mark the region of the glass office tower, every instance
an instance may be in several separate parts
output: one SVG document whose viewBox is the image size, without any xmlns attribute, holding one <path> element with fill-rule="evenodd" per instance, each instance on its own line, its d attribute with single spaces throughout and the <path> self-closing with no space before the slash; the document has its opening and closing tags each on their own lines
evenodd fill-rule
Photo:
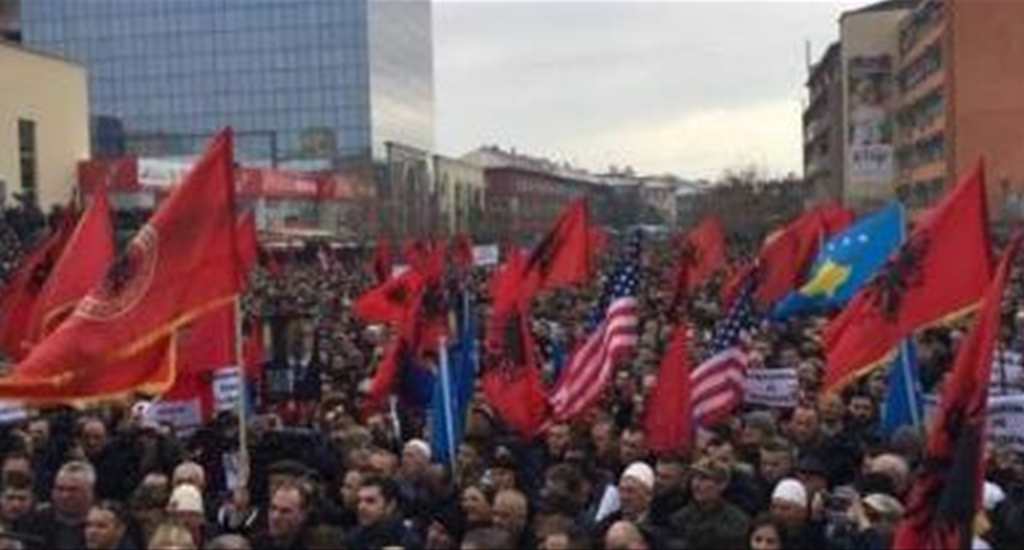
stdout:
<svg viewBox="0 0 1024 550">
<path fill-rule="evenodd" d="M 230 123 L 237 131 L 240 158 L 249 161 L 275 161 L 282 166 L 317 168 L 384 155 L 384 141 L 396 141 L 432 150 L 434 127 L 431 9 L 429 1 L 323 0 L 34 0 L 21 4 L 22 37 L 26 45 L 68 57 L 88 68 L 92 115 L 119 119 L 128 150 L 147 156 L 193 155 L 215 130 Z"/>
</svg>

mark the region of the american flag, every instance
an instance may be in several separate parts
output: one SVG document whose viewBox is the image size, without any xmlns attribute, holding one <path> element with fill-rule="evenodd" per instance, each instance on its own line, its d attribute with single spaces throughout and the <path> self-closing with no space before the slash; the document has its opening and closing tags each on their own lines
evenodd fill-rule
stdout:
<svg viewBox="0 0 1024 550">
<path fill-rule="evenodd" d="M 635 348 L 638 337 L 637 327 L 638 323 L 636 293 L 638 278 L 641 236 L 638 232 L 631 239 L 612 277 L 607 281 L 588 328 L 593 327 L 587 340 L 571 357 L 551 395 L 550 401 L 554 418 L 558 421 L 569 420 L 594 403 L 601 395 L 613 372 L 617 359 Z"/>
<path fill-rule="evenodd" d="M 740 295 L 727 315 L 716 328 L 711 344 L 709 357 L 699 366 L 691 372 L 691 399 L 694 421 L 698 426 L 709 427 L 731 413 L 743 402 L 747 355 L 740 342 L 741 333 L 754 325 L 753 296 L 756 286 L 753 276 L 749 276 Z"/>
</svg>

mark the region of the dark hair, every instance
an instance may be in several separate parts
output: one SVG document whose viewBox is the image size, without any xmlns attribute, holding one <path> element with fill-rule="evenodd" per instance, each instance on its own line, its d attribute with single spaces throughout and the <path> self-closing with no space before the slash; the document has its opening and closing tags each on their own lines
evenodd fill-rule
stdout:
<svg viewBox="0 0 1024 550">
<path fill-rule="evenodd" d="M 25 472 L 15 471 L 10 472 L 4 477 L 2 491 L 13 490 L 23 491 L 25 490 L 32 491 L 34 486 L 34 479 L 31 473 L 27 474 Z"/>
<path fill-rule="evenodd" d="M 372 476 L 364 480 L 361 489 L 372 487 L 377 487 L 385 501 L 395 503 L 399 503 L 400 493 L 399 488 L 395 481 L 389 478 L 377 476 Z"/>
<path fill-rule="evenodd" d="M 769 526 L 773 528 L 781 538 L 784 532 L 781 524 L 768 512 L 763 512 L 751 520 L 747 533 L 747 539 L 748 543 L 754 532 L 762 527 Z"/>
<path fill-rule="evenodd" d="M 125 506 L 120 502 L 112 500 L 103 500 L 94 504 L 93 508 L 96 509 L 109 512 L 124 526 L 128 526 L 131 521 L 131 518 Z"/>
<path fill-rule="evenodd" d="M 299 494 L 301 501 L 301 507 L 303 511 L 309 511 L 313 502 L 314 493 L 311 484 L 296 480 L 286 479 L 275 486 L 270 498 L 273 498 L 273 495 L 283 490 L 294 490 Z"/>
<path fill-rule="evenodd" d="M 780 437 L 773 437 L 764 441 L 761 446 L 761 451 L 777 453 L 778 452 L 784 452 L 790 455 L 795 455 L 795 450 L 793 444 L 787 439 Z"/>
<path fill-rule="evenodd" d="M 463 545 L 471 545 L 481 548 L 513 548 L 515 543 L 508 532 L 502 529 L 494 528 L 481 528 L 469 531 L 464 537 L 462 541 Z"/>
</svg>

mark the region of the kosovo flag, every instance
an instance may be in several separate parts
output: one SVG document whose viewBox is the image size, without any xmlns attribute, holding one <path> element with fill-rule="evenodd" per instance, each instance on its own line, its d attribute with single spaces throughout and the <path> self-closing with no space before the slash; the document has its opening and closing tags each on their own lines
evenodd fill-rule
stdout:
<svg viewBox="0 0 1024 550">
<path fill-rule="evenodd" d="M 885 263 L 889 257 L 900 246 L 904 229 L 904 212 L 901 204 L 894 202 L 880 211 L 864 218 L 843 232 L 837 235 L 824 246 L 813 265 L 806 283 L 799 290 L 792 292 L 775 306 L 772 317 L 782 320 L 793 315 L 819 312 L 843 306 Z"/>
</svg>

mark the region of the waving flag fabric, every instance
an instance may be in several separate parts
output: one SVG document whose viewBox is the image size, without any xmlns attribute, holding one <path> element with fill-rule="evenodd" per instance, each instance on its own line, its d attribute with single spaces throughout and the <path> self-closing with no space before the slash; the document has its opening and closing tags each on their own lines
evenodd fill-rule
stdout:
<svg viewBox="0 0 1024 550">
<path fill-rule="evenodd" d="M 903 231 L 904 215 L 902 206 L 895 202 L 882 210 L 865 218 L 831 239 L 819 253 L 806 283 L 798 290 L 791 293 L 774 308 L 773 317 L 783 319 L 796 314 L 821 312 L 844 305 L 885 263 L 889 257 L 900 245 Z"/>
</svg>

